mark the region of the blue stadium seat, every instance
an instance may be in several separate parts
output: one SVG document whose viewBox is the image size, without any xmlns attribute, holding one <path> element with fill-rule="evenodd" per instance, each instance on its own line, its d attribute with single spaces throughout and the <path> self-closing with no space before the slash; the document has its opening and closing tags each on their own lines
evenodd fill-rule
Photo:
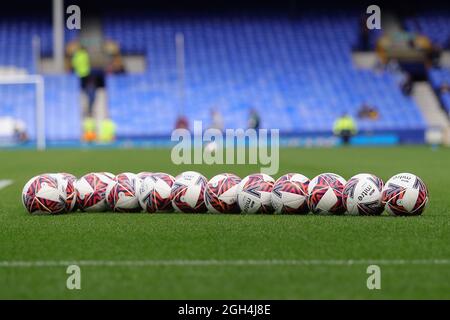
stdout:
<svg viewBox="0 0 450 320">
<path fill-rule="evenodd" d="M 402 94 L 393 75 L 386 72 L 379 74 L 370 71 L 357 69 L 352 65 L 351 52 L 358 39 L 358 14 L 310 14 L 292 20 L 281 16 L 261 17 L 250 16 L 188 17 L 178 18 L 135 15 L 136 16 L 109 13 L 103 19 L 104 33 L 110 38 L 118 41 L 124 52 L 146 54 L 148 67 L 144 75 L 109 75 L 107 82 L 111 115 L 119 124 L 118 135 L 136 137 L 171 133 L 181 102 L 178 95 L 175 43 L 176 32 L 183 32 L 185 39 L 186 66 L 185 113 L 190 121 L 201 120 L 210 123 L 210 109 L 218 109 L 223 114 L 226 128 L 246 127 L 249 109 L 254 108 L 261 112 L 263 128 L 277 128 L 286 133 L 330 132 L 335 119 L 346 111 L 355 115 L 362 103 L 370 103 L 379 109 L 380 117 L 378 121 L 361 122 L 360 127 L 365 130 L 422 129 L 426 126 L 423 118 L 414 102 Z M 128 118 L 132 125 L 122 120 Z"/>
</svg>

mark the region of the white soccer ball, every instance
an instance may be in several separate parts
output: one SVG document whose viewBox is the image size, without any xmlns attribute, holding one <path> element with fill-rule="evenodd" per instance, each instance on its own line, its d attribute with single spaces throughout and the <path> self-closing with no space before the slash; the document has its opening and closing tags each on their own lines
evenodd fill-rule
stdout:
<svg viewBox="0 0 450 320">
<path fill-rule="evenodd" d="M 414 174 L 408 173 L 400 173 L 395 175 L 388 180 L 385 185 L 382 194 L 382 202 L 387 212 L 393 215 L 402 216 L 413 216 L 422 214 L 428 202 L 428 191 L 426 186 L 422 180 Z"/>
<path fill-rule="evenodd" d="M 307 205 L 309 178 L 303 175 L 294 173 L 290 173 L 282 176 L 275 182 L 271 196 L 272 205 L 276 214 L 306 214 L 310 211 Z"/>
<path fill-rule="evenodd" d="M 142 210 L 139 203 L 138 194 L 140 187 L 140 183 L 141 181 L 136 174 L 127 172 L 119 174 L 115 177 L 114 182 L 108 188 L 106 192 L 106 200 L 109 207 L 112 211 L 117 212 L 138 212 Z"/>
<path fill-rule="evenodd" d="M 151 213 L 156 212 L 169 212 L 173 210 L 171 199 L 171 189 L 173 184 L 175 180 L 173 176 L 165 173 L 152 173 L 154 174 L 147 175 L 141 181 L 139 193 L 139 201 L 140 205 L 144 211 Z"/>
<path fill-rule="evenodd" d="M 358 174 L 349 179 L 344 187 L 343 196 L 344 206 L 349 214 L 354 215 L 380 215 L 384 209 L 382 203 L 382 191 L 384 184 L 382 180 L 376 176 L 371 174 Z"/>
<path fill-rule="evenodd" d="M 343 191 L 346 180 L 339 175 L 332 173 L 323 173 L 313 178 L 309 184 L 308 189 L 308 206 L 311 211 L 316 214 L 343 214 L 345 210 L 343 203 Z"/>
<path fill-rule="evenodd" d="M 205 190 L 204 197 L 207 208 L 210 212 L 215 213 L 239 213 L 240 209 L 237 200 L 237 196 L 238 184 L 242 181 L 239 177 L 233 174 L 228 173 L 224 173 L 215 176 L 209 180 Z"/>
<path fill-rule="evenodd" d="M 95 173 L 90 173 L 85 175 L 79 179 L 75 183 L 75 187 L 77 191 L 77 206 L 80 210 L 88 212 L 100 212 L 105 211 L 108 207 L 106 200 L 106 192 L 109 186 L 114 183 L 115 176 L 113 174 L 106 172 L 99 172 Z"/>
<path fill-rule="evenodd" d="M 238 202 L 242 213 L 247 213 L 251 214 L 258 213 L 273 213 L 273 209 L 271 201 L 271 194 L 274 183 L 274 179 L 268 175 L 262 174 L 253 174 L 244 178 L 239 185 L 238 190 Z"/>
<path fill-rule="evenodd" d="M 186 171 L 175 178 L 175 181 L 172 186 L 171 193 L 172 204 L 176 212 L 197 213 L 202 213 L 207 211 L 207 209 L 204 200 L 204 191 L 207 183 L 207 179 L 199 173 L 194 171 Z"/>
<path fill-rule="evenodd" d="M 67 212 L 66 205 L 66 192 L 63 180 L 51 174 L 42 174 L 44 175 L 39 175 L 32 178 L 26 183 L 22 191 L 22 203 L 29 213 L 34 214 L 40 214 L 44 213 L 51 214 L 58 214 Z"/>
</svg>

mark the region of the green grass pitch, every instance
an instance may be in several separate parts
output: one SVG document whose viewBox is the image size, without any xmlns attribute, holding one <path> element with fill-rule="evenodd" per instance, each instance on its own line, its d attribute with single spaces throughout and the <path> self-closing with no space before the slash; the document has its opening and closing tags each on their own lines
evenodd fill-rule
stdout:
<svg viewBox="0 0 450 320">
<path fill-rule="evenodd" d="M 311 178 L 322 172 L 336 172 L 347 178 L 359 172 L 371 172 L 386 180 L 395 173 L 412 172 L 423 178 L 430 191 L 430 203 L 423 216 L 407 218 L 388 217 L 227 215 L 77 213 L 58 216 L 31 216 L 23 209 L 20 198 L 23 185 L 33 175 L 45 172 L 67 171 L 79 176 L 91 171 L 131 172 L 148 171 L 165 171 L 174 175 L 186 170 L 199 170 L 209 178 L 220 172 L 234 172 L 242 177 L 257 170 L 254 166 L 237 165 L 209 166 L 177 166 L 170 163 L 170 150 L 52 150 L 47 152 L 27 151 L 0 151 L 0 179 L 13 179 L 14 183 L 0 191 L 0 298 L 128 298 L 173 299 L 258 299 L 363 298 L 373 299 L 396 298 L 450 298 L 450 264 L 433 264 L 432 259 L 450 260 L 450 149 L 432 150 L 428 147 L 394 147 L 390 148 L 306 149 L 280 149 L 280 175 L 289 172 L 303 173 Z M 66 285 L 66 266 L 38 266 L 37 261 L 107 261 L 206 261 L 215 260 L 217 264 L 197 265 L 181 264 L 82 266 L 82 290 L 67 290 Z M 287 264 L 226 264 L 219 261 L 273 260 L 282 261 L 381 260 L 381 290 L 367 290 L 366 282 L 368 276 L 365 263 L 340 265 L 320 263 L 309 265 Z M 14 261 L 27 261 L 35 264 L 20 267 L 8 265 Z M 414 264 L 415 260 L 425 260 L 424 264 Z M 402 264 L 390 263 L 401 260 Z"/>
</svg>

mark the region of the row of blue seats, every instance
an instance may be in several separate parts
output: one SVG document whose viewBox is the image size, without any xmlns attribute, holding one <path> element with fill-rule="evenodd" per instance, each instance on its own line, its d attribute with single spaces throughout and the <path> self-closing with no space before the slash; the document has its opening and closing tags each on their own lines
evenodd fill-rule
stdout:
<svg viewBox="0 0 450 320">
<path fill-rule="evenodd" d="M 0 66 L 13 66 L 25 69 L 30 73 L 36 73 L 36 68 L 34 60 L 32 43 L 34 37 L 38 37 L 40 41 L 41 55 L 48 56 L 52 54 L 53 42 L 52 28 L 50 16 L 46 17 L 27 17 L 23 16 L 19 17 L 0 16 Z M 65 29 L 65 38 L 66 42 L 73 40 L 78 36 L 79 30 L 71 30 Z"/>
<path fill-rule="evenodd" d="M 186 60 L 184 112 L 190 120 L 196 119 L 210 122 L 210 110 L 214 108 L 222 112 L 226 127 L 246 127 L 249 109 L 257 109 L 261 113 L 263 126 L 270 128 L 278 128 L 285 132 L 296 131 L 330 131 L 335 119 L 345 111 L 355 115 L 362 103 L 370 103 L 376 106 L 380 113 L 380 121 L 361 121 L 360 125 L 362 129 L 424 128 L 423 118 L 414 102 L 402 94 L 394 77 L 386 73 L 378 74 L 367 71 L 354 70 L 351 60 L 351 51 L 358 37 L 357 20 L 350 17 L 344 19 L 328 17 L 310 19 L 306 17 L 296 20 L 283 19 L 268 21 L 238 19 L 217 23 L 208 19 L 199 20 L 193 19 L 180 20 L 160 19 L 125 19 L 117 17 L 109 19 L 104 32 L 117 39 L 126 51 L 143 51 L 147 53 L 148 71 L 144 75 L 112 76 L 107 81 L 111 113 L 115 119 L 131 119 L 119 127 L 119 135 L 146 135 L 163 131 L 170 132 L 176 115 L 182 102 L 177 96 L 177 76 L 174 37 L 177 31 L 184 32 Z M 145 41 L 137 43 L 139 37 Z M 141 116 L 132 116 L 137 113 Z"/>
<path fill-rule="evenodd" d="M 295 39 L 300 43 L 309 39 L 313 39 L 317 41 L 318 35 L 317 31 L 321 31 L 319 37 L 323 40 L 354 42 L 357 37 L 357 21 L 356 16 L 348 15 L 341 17 L 337 15 L 332 17 L 320 15 L 312 18 L 305 16 L 298 19 L 286 19 L 286 17 L 267 17 L 253 18 L 245 16 L 238 18 L 227 17 L 219 18 L 209 17 L 180 19 L 166 18 L 157 18 L 153 16 L 130 16 L 125 19 L 123 15 L 106 14 L 103 19 L 104 33 L 107 37 L 117 40 L 125 52 L 145 52 L 146 44 L 153 41 L 157 46 L 173 44 L 175 34 L 182 31 L 191 42 L 197 39 L 201 42 L 210 41 L 216 39 L 219 43 L 228 39 L 234 40 L 235 36 L 246 39 L 245 43 L 261 40 L 274 40 L 278 39 L 282 41 L 287 37 Z M 340 28 L 338 33 L 334 32 L 336 27 Z"/>
<path fill-rule="evenodd" d="M 448 114 L 450 115 L 450 92 L 446 92 L 441 94 L 441 100 Z"/>
<path fill-rule="evenodd" d="M 226 92 L 221 92 L 220 86 L 207 93 L 201 88 L 195 92 L 187 89 L 185 111 L 190 119 L 200 119 L 206 122 L 210 121 L 210 110 L 214 107 L 223 113 L 227 127 L 245 127 L 249 108 L 255 108 L 261 112 L 264 127 L 279 128 L 284 131 L 303 131 L 330 130 L 334 120 L 344 112 L 349 111 L 355 115 L 362 103 L 369 101 L 378 107 L 382 118 L 376 122 L 368 122 L 360 127 L 364 129 L 375 128 L 411 128 L 424 127 L 422 116 L 414 103 L 400 93 L 398 89 L 380 92 L 376 94 L 355 96 L 350 89 L 344 94 L 336 94 L 339 90 L 328 90 L 321 92 L 313 93 L 301 90 L 302 94 L 291 96 L 294 91 L 280 92 L 274 89 L 268 92 L 253 90 L 240 92 L 231 90 Z M 127 118 L 131 121 L 121 129 L 126 130 L 135 130 L 136 135 L 156 133 L 151 130 L 162 130 L 160 123 L 168 133 L 173 124 L 173 119 L 178 110 L 181 101 L 174 94 L 177 90 L 175 85 L 157 90 L 149 84 L 141 81 L 139 85 L 132 81 L 128 84 L 129 76 L 124 76 L 120 82 L 121 91 L 113 77 L 108 79 L 108 87 L 110 94 L 110 109 L 114 118 L 119 119 Z"/>
<path fill-rule="evenodd" d="M 447 112 L 450 114 L 450 68 L 433 68 L 428 71 L 428 77 L 431 84 L 438 94 L 440 95 L 442 103 Z M 446 85 L 446 90 L 443 90 Z"/>
<path fill-rule="evenodd" d="M 410 31 L 419 33 L 424 34 L 430 38 L 433 42 L 447 49 L 450 45 L 450 10 L 445 10 L 433 11 L 428 11 L 422 12 L 413 17 L 407 18 L 404 23 L 406 28 Z"/>
<path fill-rule="evenodd" d="M 433 87 L 436 89 L 445 84 L 449 85 L 450 87 L 450 69 L 446 68 L 433 68 L 428 71 L 429 80 Z"/>
</svg>

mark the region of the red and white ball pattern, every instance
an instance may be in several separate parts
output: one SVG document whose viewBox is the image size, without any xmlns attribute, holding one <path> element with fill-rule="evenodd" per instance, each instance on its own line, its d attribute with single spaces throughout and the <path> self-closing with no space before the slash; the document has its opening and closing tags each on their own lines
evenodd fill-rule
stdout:
<svg viewBox="0 0 450 320">
<path fill-rule="evenodd" d="M 387 212 L 393 215 L 402 216 L 414 216 L 422 214 L 428 202 L 428 191 L 426 186 L 422 180 L 416 175 L 408 173 L 400 173 L 395 175 L 388 180 L 385 185 L 382 194 L 382 202 Z"/>
<path fill-rule="evenodd" d="M 140 180 L 135 174 L 126 172 L 128 173 L 122 173 L 117 175 L 114 180 L 114 183 L 109 186 L 106 192 L 106 200 L 109 207 L 112 211 L 117 212 L 138 212 L 142 210 L 139 203 L 138 194 L 140 186 Z"/>
<path fill-rule="evenodd" d="M 66 192 L 63 180 L 51 174 L 45 174 L 36 176 L 29 180 L 24 187 L 22 193 L 22 202 L 27 211 L 32 214 L 40 214 L 44 213 L 51 214 L 58 214 L 67 212 L 66 201 Z"/>
<path fill-rule="evenodd" d="M 66 194 L 66 210 L 67 212 L 76 211 L 77 193 L 75 186 L 76 178 L 74 175 L 67 173 L 58 173 L 52 175 L 56 176 L 59 180 L 60 179 Z"/>
<path fill-rule="evenodd" d="M 238 176 L 228 173 L 220 174 L 212 178 L 209 183 L 205 177 L 198 172 L 187 171 L 174 178 L 170 174 L 142 172 L 138 175 L 130 173 L 123 173 L 116 176 L 106 172 L 90 173 L 77 180 L 75 176 L 67 173 L 53 173 L 36 176 L 28 181 L 22 190 L 22 203 L 29 213 L 39 213 L 56 214 L 78 210 L 86 211 L 104 211 L 108 209 L 119 212 L 140 212 L 142 207 L 146 212 L 167 212 L 172 210 L 196 213 L 209 211 L 213 213 L 267 213 L 306 214 L 309 210 L 317 214 L 342 214 L 347 210 L 349 214 L 360 215 L 380 215 L 384 209 L 391 214 L 399 216 L 412 216 L 422 214 L 428 202 L 428 190 L 423 181 L 414 174 L 400 173 L 388 180 L 384 186 L 381 179 L 371 174 L 359 174 L 354 176 L 347 182 L 339 175 L 332 173 L 324 173 L 317 176 L 310 181 L 304 175 L 293 173 L 285 174 L 276 181 L 268 175 L 259 173 L 250 175 L 241 180 Z"/>
<path fill-rule="evenodd" d="M 141 172 L 137 174 L 137 177 L 142 180 L 143 180 L 148 177 L 150 177 L 154 174 L 151 172 Z"/>
<path fill-rule="evenodd" d="M 308 193 L 308 187 L 310 180 L 306 176 L 295 173 L 290 173 L 282 176 L 275 182 L 271 196 L 272 205 L 276 214 L 306 214 L 310 211 L 307 205 Z"/>
<path fill-rule="evenodd" d="M 251 174 L 243 178 L 240 183 L 239 183 L 237 192 L 239 193 L 241 191 L 247 186 L 254 183 L 261 181 L 265 181 L 274 184 L 275 180 L 270 176 L 266 174 L 262 173 L 257 173 L 255 174 Z"/>
<path fill-rule="evenodd" d="M 344 200 L 344 206 L 349 214 L 354 215 L 381 215 L 384 209 L 382 203 L 382 191 L 384 184 L 380 178 L 371 174 L 357 174 L 348 180 L 344 188 L 343 194 Z"/>
<path fill-rule="evenodd" d="M 199 173 L 194 171 L 186 171 L 175 178 L 175 181 L 172 186 L 171 193 L 172 204 L 176 212 L 195 213 L 205 213 L 207 210 L 204 200 L 204 193 L 207 183 L 207 179 Z"/>
<path fill-rule="evenodd" d="M 110 173 L 106 172 L 100 172 L 96 173 L 90 173 L 85 175 L 79 179 L 75 183 L 75 187 L 77 191 L 77 206 L 80 210 L 88 212 L 100 212 L 105 211 L 108 207 L 106 200 L 106 192 L 109 186 L 114 183 L 114 175 Z"/>
<path fill-rule="evenodd" d="M 316 214 L 342 214 L 345 212 L 345 208 L 343 204 L 343 191 L 346 180 L 342 177 L 333 173 L 323 173 L 313 178 L 309 184 L 308 189 L 308 206 L 311 211 Z"/>
<path fill-rule="evenodd" d="M 204 197 L 207 208 L 210 212 L 215 213 L 239 213 L 240 209 L 237 200 L 237 194 L 238 186 L 241 181 L 239 177 L 233 174 L 228 173 L 224 173 L 215 176 L 209 180 L 205 190 Z"/>
<path fill-rule="evenodd" d="M 144 211 L 151 213 L 158 212 L 169 212 L 173 210 L 171 199 L 171 189 L 175 180 L 173 176 L 165 173 L 154 173 L 147 175 L 141 181 L 139 193 L 139 201 L 140 205 Z"/>
<path fill-rule="evenodd" d="M 273 213 L 273 209 L 271 201 L 271 194 L 274 183 L 274 179 L 266 174 L 253 174 L 244 178 L 239 185 L 238 190 L 238 202 L 242 213 L 250 213 L 248 214 L 262 213 L 266 214 Z"/>
</svg>

